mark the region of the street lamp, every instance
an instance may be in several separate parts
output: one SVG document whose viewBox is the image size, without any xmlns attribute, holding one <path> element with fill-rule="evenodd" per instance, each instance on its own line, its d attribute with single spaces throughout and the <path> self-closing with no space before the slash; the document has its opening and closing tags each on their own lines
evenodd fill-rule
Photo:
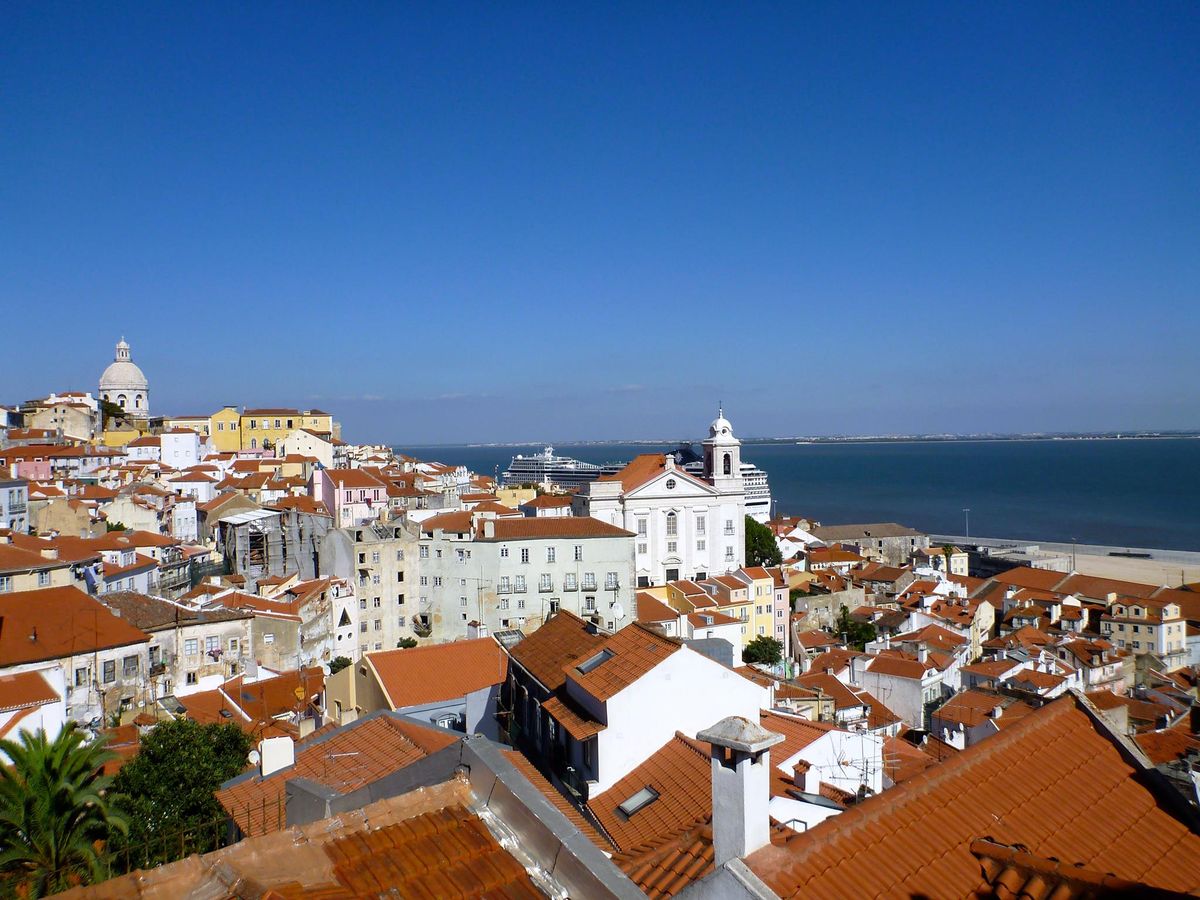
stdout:
<svg viewBox="0 0 1200 900">
<path fill-rule="evenodd" d="M 969 518 L 970 508 L 963 508 L 964 515 L 965 519 L 965 537 L 968 538 L 970 537 L 969 524 Z"/>
</svg>

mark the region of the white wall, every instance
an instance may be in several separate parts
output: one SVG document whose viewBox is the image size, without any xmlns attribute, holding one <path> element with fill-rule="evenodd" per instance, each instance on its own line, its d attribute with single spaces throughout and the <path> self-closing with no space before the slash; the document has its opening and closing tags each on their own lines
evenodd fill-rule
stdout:
<svg viewBox="0 0 1200 900">
<path fill-rule="evenodd" d="M 768 691 L 735 672 L 683 646 L 633 684 L 607 701 L 602 719 L 608 727 L 597 736 L 598 779 L 592 793 L 601 793 L 634 769 L 680 731 L 691 736 L 728 716 L 741 716 L 757 723 L 760 710 L 768 704 Z M 568 678 L 568 691 L 575 697 L 579 689 Z"/>
</svg>

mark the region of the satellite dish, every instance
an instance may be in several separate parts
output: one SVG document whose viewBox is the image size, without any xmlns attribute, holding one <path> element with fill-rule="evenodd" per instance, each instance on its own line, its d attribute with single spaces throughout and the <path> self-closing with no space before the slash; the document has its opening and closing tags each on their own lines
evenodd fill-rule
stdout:
<svg viewBox="0 0 1200 900">
<path fill-rule="evenodd" d="M 618 602 L 612 605 L 612 613 L 616 619 L 624 618 L 625 615 L 622 604 Z"/>
<path fill-rule="evenodd" d="M 261 756 L 258 750 L 251 750 L 248 755 L 248 762 L 252 765 L 259 765 L 261 758 Z"/>
</svg>

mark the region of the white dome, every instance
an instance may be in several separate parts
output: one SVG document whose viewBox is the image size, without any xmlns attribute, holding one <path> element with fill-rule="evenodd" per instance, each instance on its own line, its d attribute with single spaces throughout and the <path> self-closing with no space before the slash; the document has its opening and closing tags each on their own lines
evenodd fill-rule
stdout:
<svg viewBox="0 0 1200 900">
<path fill-rule="evenodd" d="M 709 433 L 709 437 L 722 437 L 731 438 L 733 434 L 732 424 L 723 416 L 723 408 L 719 410 L 718 417 L 710 424 Z"/>
<path fill-rule="evenodd" d="M 148 380 L 140 368 L 132 362 L 129 344 L 122 338 L 116 345 L 114 361 L 105 370 L 100 379 L 99 386 L 101 393 L 108 391 L 148 391 Z"/>
<path fill-rule="evenodd" d="M 104 371 L 101 377 L 99 385 L 101 392 L 111 390 L 139 390 L 144 391 L 148 389 L 148 382 L 140 367 L 130 361 L 114 361 Z"/>
</svg>

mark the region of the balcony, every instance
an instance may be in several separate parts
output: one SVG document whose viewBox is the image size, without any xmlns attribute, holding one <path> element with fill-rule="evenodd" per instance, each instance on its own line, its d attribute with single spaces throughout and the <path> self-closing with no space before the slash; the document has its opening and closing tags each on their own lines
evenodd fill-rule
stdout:
<svg viewBox="0 0 1200 900">
<path fill-rule="evenodd" d="M 412 622 L 412 629 L 415 634 L 420 637 L 429 637 L 432 632 L 432 624 L 426 619 L 419 616 L 414 616 Z"/>
</svg>

